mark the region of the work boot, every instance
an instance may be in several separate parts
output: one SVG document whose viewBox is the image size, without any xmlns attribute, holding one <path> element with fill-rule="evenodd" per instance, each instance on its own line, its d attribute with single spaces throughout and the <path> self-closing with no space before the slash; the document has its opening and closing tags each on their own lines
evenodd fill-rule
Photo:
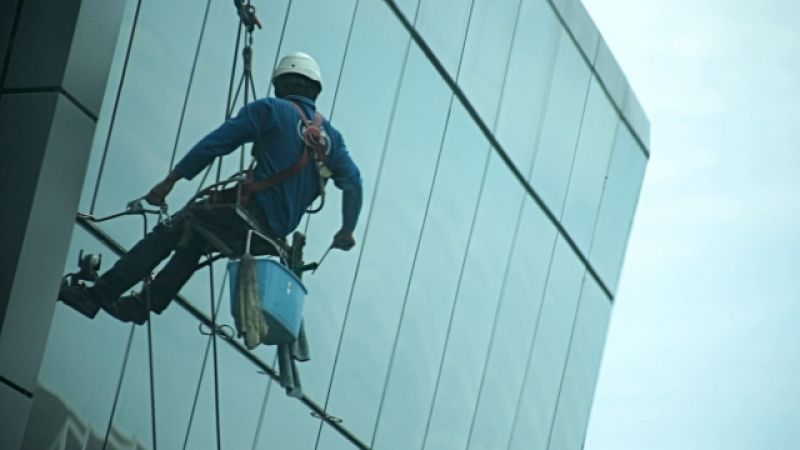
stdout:
<svg viewBox="0 0 800 450">
<path fill-rule="evenodd" d="M 142 325 L 147 321 L 149 316 L 147 308 L 144 302 L 140 299 L 139 294 L 132 294 L 121 297 L 114 301 L 108 302 L 104 302 L 101 306 L 103 310 L 113 317 L 123 322 L 132 322 L 138 325 Z"/>
<path fill-rule="evenodd" d="M 57 299 L 89 318 L 93 320 L 100 308 L 100 303 L 86 286 L 82 284 L 70 285 L 65 282 L 61 285 Z"/>
</svg>

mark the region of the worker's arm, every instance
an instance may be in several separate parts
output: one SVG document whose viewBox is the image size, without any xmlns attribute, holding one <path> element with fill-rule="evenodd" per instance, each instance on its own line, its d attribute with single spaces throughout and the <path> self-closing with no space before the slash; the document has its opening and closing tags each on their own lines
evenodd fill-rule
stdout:
<svg viewBox="0 0 800 450">
<path fill-rule="evenodd" d="M 342 228 L 335 234 L 332 245 L 338 249 L 349 250 L 356 245 L 353 235 L 361 210 L 363 193 L 362 188 L 362 182 L 360 172 L 347 151 L 342 138 L 336 133 L 334 147 L 339 150 L 331 153 L 328 164 L 333 173 L 333 180 L 335 185 L 342 190 Z"/>
<path fill-rule="evenodd" d="M 228 120 L 197 143 L 178 163 L 173 170 L 167 177 L 152 188 L 145 198 L 147 202 L 153 205 L 161 205 L 178 180 L 182 178 L 191 180 L 217 157 L 231 153 L 237 148 L 245 143 L 254 141 L 257 133 L 273 125 L 271 103 L 266 98 L 248 104 L 242 108 L 236 116 Z"/>
</svg>

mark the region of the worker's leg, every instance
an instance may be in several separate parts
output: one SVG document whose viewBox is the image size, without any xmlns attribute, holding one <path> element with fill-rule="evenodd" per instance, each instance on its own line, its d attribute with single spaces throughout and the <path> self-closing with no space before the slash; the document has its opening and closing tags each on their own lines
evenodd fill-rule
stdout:
<svg viewBox="0 0 800 450">
<path fill-rule="evenodd" d="M 154 268 L 176 248 L 184 232 L 184 219 L 179 214 L 168 225 L 162 224 L 157 225 L 152 232 L 140 241 L 116 262 L 113 267 L 102 275 L 97 281 L 91 291 L 100 304 L 105 304 L 113 302 L 118 299 L 120 295 L 142 280 L 152 272 Z"/>
<path fill-rule="evenodd" d="M 105 303 L 102 308 L 112 316 L 122 321 L 143 324 L 148 318 L 148 314 L 150 310 L 160 314 L 166 308 L 182 287 L 193 274 L 200 259 L 205 252 L 205 242 L 198 236 L 189 238 L 187 242 L 181 242 L 176 249 L 174 254 L 165 266 L 149 284 L 149 289 L 143 292 L 121 297 L 114 301 Z"/>
<path fill-rule="evenodd" d="M 198 262 L 205 253 L 205 241 L 198 236 L 194 236 L 184 245 L 180 245 L 170 260 L 150 284 L 150 300 L 151 310 L 160 314 L 176 296 L 180 290 L 195 272 Z"/>
</svg>

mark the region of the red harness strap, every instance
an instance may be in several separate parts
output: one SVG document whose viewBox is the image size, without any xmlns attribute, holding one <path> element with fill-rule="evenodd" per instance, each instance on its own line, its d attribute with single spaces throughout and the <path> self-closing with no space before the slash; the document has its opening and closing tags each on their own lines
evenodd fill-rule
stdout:
<svg viewBox="0 0 800 450">
<path fill-rule="evenodd" d="M 242 193 L 248 195 L 262 191 L 280 183 L 291 177 L 297 173 L 309 163 L 309 150 L 314 152 L 314 159 L 319 160 L 324 157 L 326 145 L 321 129 L 323 117 L 320 113 L 316 112 L 315 117 L 313 122 L 309 121 L 302 108 L 293 101 L 291 103 L 299 113 L 302 120 L 305 126 L 304 139 L 305 148 L 299 160 L 291 166 L 267 178 L 255 181 L 247 181 L 242 184 Z"/>
<path fill-rule="evenodd" d="M 282 182 L 291 177 L 301 170 L 309 161 L 309 156 L 307 151 L 303 151 L 301 158 L 294 164 L 288 168 L 271 176 L 271 177 L 255 181 L 249 181 L 242 183 L 242 193 L 248 195 L 262 191 Z"/>
</svg>

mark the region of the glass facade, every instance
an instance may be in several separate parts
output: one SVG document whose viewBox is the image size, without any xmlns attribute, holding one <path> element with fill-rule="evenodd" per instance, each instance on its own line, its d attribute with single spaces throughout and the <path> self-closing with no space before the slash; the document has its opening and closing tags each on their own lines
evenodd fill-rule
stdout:
<svg viewBox="0 0 800 450">
<path fill-rule="evenodd" d="M 198 272 L 181 292 L 190 308 L 175 303 L 144 326 L 123 325 L 103 313 L 91 321 L 58 304 L 39 376 L 39 389 L 25 437 L 29 449 L 64 442 L 67 448 L 206 448 L 581 449 L 609 318 L 648 156 L 645 130 L 634 128 L 622 112 L 627 93 L 618 98 L 621 73 L 599 71 L 594 62 L 604 47 L 589 55 L 560 11 L 566 2 L 526 0 L 499 3 L 488 0 L 323 1 L 253 0 L 265 27 L 254 32 L 255 91 L 260 97 L 270 93 L 269 76 L 278 56 L 297 49 L 313 55 L 323 68 L 324 88 L 317 107 L 342 132 L 364 179 L 364 203 L 353 252 L 331 252 L 321 269 L 304 280 L 309 292 L 303 315 L 313 358 L 299 366 L 305 400 L 289 397 L 263 368 L 277 366 L 275 348 L 262 346 L 246 355 L 223 335 L 215 337 L 190 309 L 232 326 L 225 265 L 221 261 Z M 127 7 L 78 211 L 102 216 L 118 212 L 162 178 L 189 147 L 224 119 L 239 21 L 230 3 L 130 1 Z M 327 208 L 300 225 L 309 237 L 305 258 L 321 257 L 340 223 L 339 194 L 331 188 Z M 114 253 L 91 233 L 76 224 L 65 273 L 73 270 L 80 250 L 103 254 L 103 270 L 113 264 Z M 95 226 L 127 249 L 143 236 L 145 223 L 135 216 L 99 223 Z M 168 200 L 178 206 L 216 175 L 178 184 Z M 405 16 L 439 62 L 436 66 L 396 12 Z M 223 177 L 240 168 L 238 151 L 221 162 Z M 453 78 L 470 103 L 466 106 L 442 72 Z M 308 405 L 317 404 L 333 418 L 324 422 Z"/>
</svg>

